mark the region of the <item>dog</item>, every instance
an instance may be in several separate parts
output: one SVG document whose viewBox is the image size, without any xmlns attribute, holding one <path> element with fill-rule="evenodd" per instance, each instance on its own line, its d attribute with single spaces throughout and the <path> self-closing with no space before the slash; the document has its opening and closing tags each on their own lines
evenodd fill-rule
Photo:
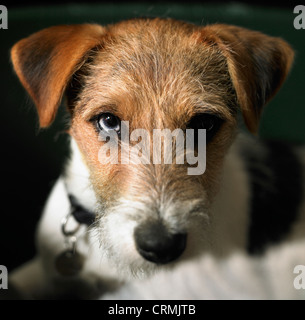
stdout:
<svg viewBox="0 0 305 320">
<path fill-rule="evenodd" d="M 194 283 L 209 276 L 208 268 L 204 269 L 202 261 L 213 259 L 213 272 L 224 275 L 224 283 L 229 276 L 219 265 L 229 265 L 236 253 L 248 261 L 264 261 L 275 250 L 288 246 L 294 255 L 293 265 L 304 265 L 304 240 L 305 220 L 303 167 L 305 158 L 302 150 L 274 142 L 263 142 L 255 138 L 263 108 L 278 91 L 290 71 L 295 53 L 285 40 L 236 26 L 220 24 L 201 26 L 168 18 L 137 18 L 106 26 L 91 24 L 56 26 L 45 29 L 17 42 L 10 52 L 15 72 L 36 106 L 41 129 L 48 127 L 54 119 L 60 104 L 64 98 L 70 118 L 67 131 L 71 142 L 71 154 L 64 171 L 55 184 L 46 204 L 37 232 L 37 257 L 11 274 L 10 280 L 24 298 L 54 298 L 75 297 L 83 299 L 103 297 L 115 297 L 137 283 L 147 289 L 151 284 L 143 285 L 166 274 L 152 286 L 163 288 L 166 281 L 179 288 L 179 279 L 192 273 L 187 266 L 199 267 Z M 155 129 L 183 130 L 192 129 L 196 132 L 205 132 L 206 152 L 204 174 L 188 174 L 188 168 L 196 166 L 185 163 L 138 163 L 132 159 L 127 163 L 111 163 L 103 160 L 107 153 L 100 153 L 110 140 L 105 135 L 115 132 L 118 143 L 117 156 L 122 156 L 122 141 L 123 122 L 127 122 L 131 132 L 142 128 L 151 138 Z M 238 129 L 240 115 L 250 133 L 240 134 Z M 288 285 L 293 287 L 293 269 L 287 268 Z M 200 140 L 194 141 L 194 155 L 199 155 Z M 279 268 L 287 255 L 279 256 L 275 268 Z M 195 298 L 211 297 L 198 290 Z M 225 297 L 220 288 L 214 298 Z M 248 297 L 257 298 L 262 296 L 253 294 Z M 185 298 L 181 290 L 178 298 Z"/>
</svg>

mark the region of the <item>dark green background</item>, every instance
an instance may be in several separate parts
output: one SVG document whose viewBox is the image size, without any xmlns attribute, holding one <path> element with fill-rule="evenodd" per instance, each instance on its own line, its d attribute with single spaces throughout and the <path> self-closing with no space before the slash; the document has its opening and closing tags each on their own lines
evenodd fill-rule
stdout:
<svg viewBox="0 0 305 320">
<path fill-rule="evenodd" d="M 183 3 L 108 4 L 64 5 L 33 7 L 12 7 L 2 2 L 8 9 L 8 30 L 0 30 L 0 61 L 1 75 L 0 79 L 1 105 L 1 161 L 2 179 L 1 198 L 2 206 L 0 224 L 0 264 L 7 266 L 10 270 L 34 255 L 34 230 L 49 190 L 61 171 L 63 161 L 67 154 L 66 136 L 63 132 L 64 123 L 60 115 L 49 130 L 39 131 L 37 117 L 34 108 L 13 72 L 9 56 L 9 49 L 18 40 L 36 31 L 52 25 L 91 22 L 103 24 L 113 23 L 123 19 L 142 16 L 152 16 L 171 17 L 189 21 L 199 24 L 204 24 L 217 22 L 233 24 L 261 31 L 270 35 L 283 37 L 293 46 L 296 52 L 294 67 L 282 89 L 272 102 L 265 108 L 260 127 L 260 135 L 264 137 L 299 142 L 305 142 L 305 88 L 304 84 L 305 68 L 305 30 L 295 30 L 293 24 L 294 17 L 293 5 L 280 8 L 265 6 L 248 5 L 236 2 L 231 4 Z M 63 108 L 59 114 L 63 115 Z"/>
</svg>

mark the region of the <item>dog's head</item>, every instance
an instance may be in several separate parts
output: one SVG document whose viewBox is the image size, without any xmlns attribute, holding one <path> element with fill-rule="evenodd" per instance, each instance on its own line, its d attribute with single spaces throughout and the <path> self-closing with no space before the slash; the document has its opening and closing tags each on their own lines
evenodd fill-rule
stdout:
<svg viewBox="0 0 305 320">
<path fill-rule="evenodd" d="M 51 27 L 18 42 L 12 49 L 12 59 L 17 75 L 36 104 L 41 127 L 48 127 L 53 120 L 64 94 L 71 117 L 69 132 L 76 142 L 90 173 L 90 180 L 99 203 L 98 217 L 99 235 L 103 247 L 120 267 L 128 265 L 132 270 L 146 270 L 160 264 L 165 264 L 194 249 L 198 238 L 208 220 L 210 205 L 217 191 L 224 157 L 234 137 L 237 124 L 237 114 L 239 109 L 250 131 L 255 133 L 263 107 L 280 87 L 292 64 L 293 52 L 289 45 L 282 40 L 238 27 L 218 24 L 203 27 L 167 19 L 136 19 L 105 27 L 89 24 Z M 181 130 L 184 147 L 186 129 L 195 129 L 194 155 L 199 164 L 201 153 L 198 129 L 206 129 L 206 168 L 197 174 L 188 174 L 189 167 L 194 167 L 194 162 L 189 165 L 185 160 L 187 152 L 183 152 L 183 163 L 172 157 L 173 163 L 165 163 L 166 152 L 161 152 L 160 161 L 154 164 L 153 157 L 156 146 L 154 139 L 154 129 Z M 131 149 L 137 150 L 126 163 L 122 163 L 123 131 Z M 114 149 L 119 162 L 104 161 Z M 106 136 L 116 132 L 113 142 L 107 141 Z M 165 138 L 159 140 L 159 146 L 164 145 Z M 140 141 L 138 128 L 142 133 Z"/>
</svg>

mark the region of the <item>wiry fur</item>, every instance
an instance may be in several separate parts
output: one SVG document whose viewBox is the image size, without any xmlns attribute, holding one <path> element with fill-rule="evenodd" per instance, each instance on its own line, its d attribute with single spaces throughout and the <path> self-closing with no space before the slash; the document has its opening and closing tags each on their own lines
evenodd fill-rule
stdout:
<svg viewBox="0 0 305 320">
<path fill-rule="evenodd" d="M 68 280 L 55 273 L 53 260 L 63 249 L 64 240 L 60 230 L 60 219 L 69 212 L 67 190 L 74 195 L 85 208 L 96 213 L 97 218 L 90 230 L 78 235 L 79 249 L 86 257 L 85 268 L 76 280 L 92 288 L 89 295 L 100 292 L 100 282 L 104 291 L 110 290 L 132 276 L 143 278 L 155 273 L 162 267 L 144 259 L 137 250 L 134 233 L 138 226 L 148 222 L 160 222 L 170 233 L 187 233 L 187 246 L 179 259 L 161 268 L 175 270 L 179 265 L 188 262 L 195 263 L 198 256 L 208 254 L 223 258 L 235 251 L 246 253 L 249 216 L 250 187 L 244 164 L 240 156 L 240 143 L 238 138 L 232 146 L 237 130 L 237 114 L 240 109 L 250 131 L 256 131 L 262 107 L 277 91 L 289 71 L 293 57 L 293 52 L 289 45 L 282 40 L 234 26 L 215 25 L 202 27 L 169 19 L 137 19 L 105 27 L 91 25 L 55 27 L 44 30 L 16 44 L 12 50 L 12 58 L 17 74 L 37 105 L 41 126 L 48 126 L 54 117 L 63 93 L 66 92 L 68 106 L 71 116 L 70 134 L 72 146 L 71 158 L 65 172 L 56 185 L 47 204 L 38 232 L 38 244 L 40 255 L 35 265 L 44 266 L 46 274 L 42 278 L 49 278 L 47 285 L 44 281 L 42 291 L 59 291 L 53 283 L 61 282 L 60 289 L 69 288 Z M 197 114 L 212 114 L 221 118 L 224 122 L 207 146 L 207 161 L 205 174 L 198 176 L 187 175 L 187 164 L 135 164 L 132 156 L 129 164 L 102 164 L 98 157 L 102 143 L 93 120 L 103 112 L 111 112 L 124 121 L 129 121 L 130 131 L 141 128 L 146 130 L 152 139 L 154 129 L 186 129 L 191 119 Z M 37 80 L 42 69 L 47 71 L 41 89 Z M 37 73 L 33 79 L 27 66 L 35 64 Z M 30 53 L 33 49 L 37 53 L 32 62 Z M 85 297 L 88 293 L 87 288 L 80 295 Z"/>
</svg>

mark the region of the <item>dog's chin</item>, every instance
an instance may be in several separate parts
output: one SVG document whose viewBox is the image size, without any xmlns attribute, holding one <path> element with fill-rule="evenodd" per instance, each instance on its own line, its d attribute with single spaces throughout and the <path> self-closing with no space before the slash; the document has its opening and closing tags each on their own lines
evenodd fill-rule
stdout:
<svg viewBox="0 0 305 320">
<path fill-rule="evenodd" d="M 170 270 L 174 268 L 185 260 L 183 257 L 180 257 L 174 261 L 164 264 L 159 264 L 149 261 L 145 259 L 138 253 L 136 249 L 132 250 L 124 251 L 123 246 L 120 251 L 117 246 L 113 246 L 108 243 L 101 244 L 101 248 L 104 257 L 108 263 L 110 267 L 115 269 L 119 276 L 119 278 L 126 279 L 145 279 L 150 277 L 154 275 L 162 270 Z"/>
<path fill-rule="evenodd" d="M 141 204 L 137 204 L 137 209 L 131 213 L 131 203 L 129 206 L 124 205 L 104 212 L 100 217 L 96 227 L 97 234 L 100 246 L 100 251 L 111 267 L 115 269 L 124 278 L 147 278 L 162 270 L 168 270 L 174 268 L 182 262 L 198 256 L 206 248 L 207 240 L 205 231 L 209 223 L 206 214 L 199 214 L 191 217 L 182 215 L 177 220 L 174 216 L 167 219 L 171 221 L 178 221 L 184 223 L 184 227 L 187 231 L 187 238 L 185 250 L 175 259 L 167 263 L 157 263 L 146 260 L 137 249 L 134 233 L 137 226 L 143 222 L 143 215 Z M 147 219 L 148 214 L 144 215 Z"/>
<path fill-rule="evenodd" d="M 159 265 L 155 263 L 147 261 L 138 254 L 133 260 L 129 257 L 124 257 L 116 255 L 114 256 L 112 252 L 109 252 L 107 256 L 110 266 L 113 266 L 119 274 L 120 278 L 127 279 L 144 279 L 148 278 L 152 276 L 161 270 L 173 267 L 174 263 L 163 265 Z"/>
</svg>

